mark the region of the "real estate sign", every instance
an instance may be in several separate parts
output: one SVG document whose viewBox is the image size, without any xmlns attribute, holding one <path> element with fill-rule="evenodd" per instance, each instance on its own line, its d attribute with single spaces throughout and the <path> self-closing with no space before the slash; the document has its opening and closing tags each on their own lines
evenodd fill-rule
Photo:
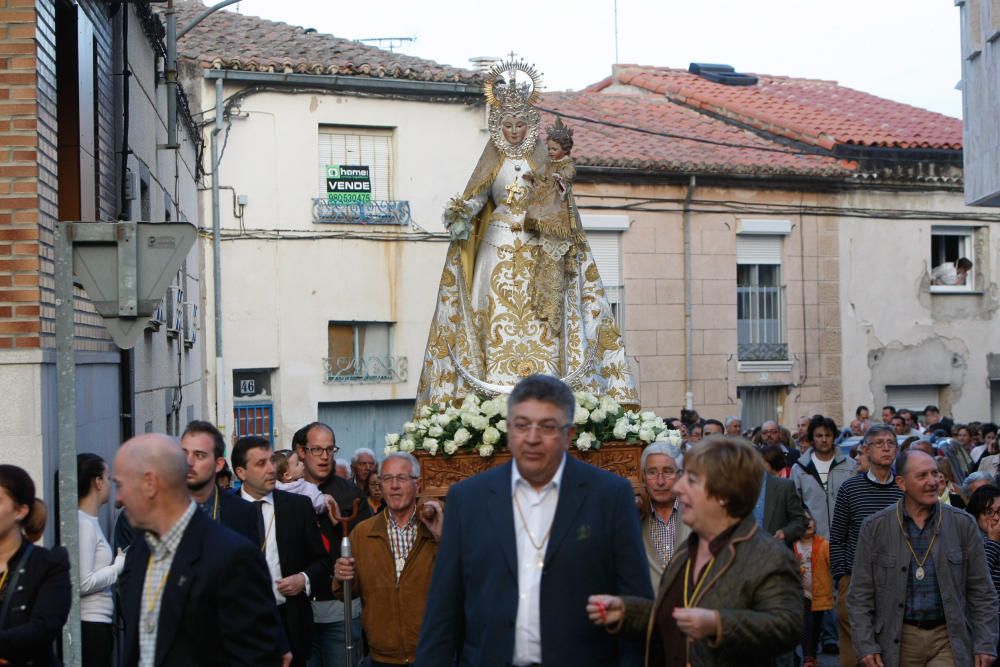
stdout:
<svg viewBox="0 0 1000 667">
<path fill-rule="evenodd" d="M 371 187 L 370 168 L 366 165 L 326 165 L 326 177 L 328 201 L 333 204 L 349 204 L 362 203 L 371 201 Z"/>
</svg>

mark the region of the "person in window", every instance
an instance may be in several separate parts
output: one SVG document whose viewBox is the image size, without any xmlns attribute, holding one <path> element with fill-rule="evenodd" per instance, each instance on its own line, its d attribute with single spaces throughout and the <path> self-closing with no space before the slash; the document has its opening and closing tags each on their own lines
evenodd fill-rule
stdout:
<svg viewBox="0 0 1000 667">
<path fill-rule="evenodd" d="M 45 503 L 35 497 L 35 485 L 29 475 L 17 466 L 2 464 L 0 468 L 0 664 L 52 667 L 62 664 L 53 652 L 53 644 L 59 637 L 70 611 L 72 591 L 69 573 L 69 558 L 65 547 L 56 547 L 50 550 L 33 545 L 43 534 L 46 521 Z"/>
<path fill-rule="evenodd" d="M 935 285 L 954 286 L 965 285 L 967 280 L 967 276 L 974 264 L 967 258 L 963 257 L 954 262 L 945 262 L 933 268 L 931 276 L 931 284 Z"/>
</svg>

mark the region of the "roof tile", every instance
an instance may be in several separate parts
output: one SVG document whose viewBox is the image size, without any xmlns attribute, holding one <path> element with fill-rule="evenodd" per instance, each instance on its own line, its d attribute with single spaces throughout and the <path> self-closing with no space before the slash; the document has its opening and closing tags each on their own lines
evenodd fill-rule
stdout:
<svg viewBox="0 0 1000 667">
<path fill-rule="evenodd" d="M 383 50 L 363 43 L 305 29 L 300 27 L 223 10 L 210 15 L 184 36 L 178 43 L 178 56 L 201 63 L 202 67 L 234 70 L 341 75 L 475 84 L 481 84 L 482 75 L 475 71 L 438 64 L 433 61 Z M 184 26 L 206 7 L 200 0 L 188 0 L 177 3 L 178 23 Z"/>
<path fill-rule="evenodd" d="M 618 83 L 634 86 L 665 95 L 672 100 L 721 115 L 776 134 L 830 149 L 837 145 L 851 144 L 874 147 L 958 149 L 962 148 L 962 120 L 879 97 L 839 85 L 832 81 L 765 75 L 758 75 L 758 84 L 751 86 L 733 86 L 712 82 L 681 69 L 623 65 L 616 69 L 615 78 Z"/>
</svg>

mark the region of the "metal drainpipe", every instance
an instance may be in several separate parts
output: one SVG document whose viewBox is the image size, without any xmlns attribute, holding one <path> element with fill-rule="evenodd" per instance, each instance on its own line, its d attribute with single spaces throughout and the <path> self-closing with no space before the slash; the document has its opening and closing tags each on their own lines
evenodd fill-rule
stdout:
<svg viewBox="0 0 1000 667">
<path fill-rule="evenodd" d="M 176 45 L 177 40 L 176 29 L 176 11 L 174 7 L 173 0 L 169 0 L 165 11 L 166 21 L 166 39 L 167 53 L 164 65 L 164 75 L 167 87 L 167 149 L 178 149 L 176 121 L 177 108 L 176 101 L 177 86 Z"/>
<path fill-rule="evenodd" d="M 684 312 L 685 334 L 685 405 L 688 410 L 693 409 L 693 387 L 692 383 L 693 367 L 693 334 L 692 311 L 692 283 L 691 234 L 690 225 L 691 213 L 690 206 L 696 184 L 696 176 L 691 174 L 683 206 L 683 241 L 684 263 Z"/>
<path fill-rule="evenodd" d="M 215 125 L 211 133 L 210 148 L 212 171 L 212 185 L 213 261 L 214 312 L 216 394 L 216 424 L 221 428 L 225 426 L 225 381 L 223 369 L 222 311 L 221 306 L 222 291 L 221 280 L 221 228 L 219 171 L 220 165 L 218 139 L 223 127 L 223 79 L 215 79 Z"/>
</svg>

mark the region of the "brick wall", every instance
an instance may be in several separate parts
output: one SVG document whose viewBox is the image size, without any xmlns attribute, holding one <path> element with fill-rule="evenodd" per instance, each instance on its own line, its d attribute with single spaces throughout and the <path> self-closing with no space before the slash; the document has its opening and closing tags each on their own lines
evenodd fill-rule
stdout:
<svg viewBox="0 0 1000 667">
<path fill-rule="evenodd" d="M 34 0 L 0 0 L 0 348 L 36 348 L 40 346 L 41 327 L 39 274 L 41 261 L 39 215 L 39 174 L 37 81 L 39 64 L 36 53 L 36 13 Z"/>
</svg>

